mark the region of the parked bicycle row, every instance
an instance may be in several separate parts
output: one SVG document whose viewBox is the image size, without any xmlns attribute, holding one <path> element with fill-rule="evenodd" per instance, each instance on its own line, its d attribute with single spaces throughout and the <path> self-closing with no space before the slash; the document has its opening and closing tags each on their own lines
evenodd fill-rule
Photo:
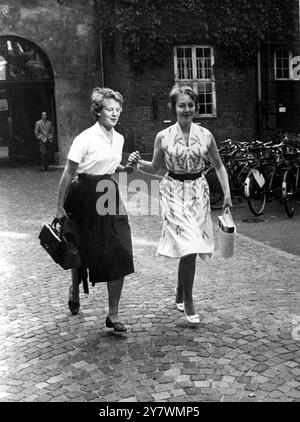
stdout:
<svg viewBox="0 0 300 422">
<path fill-rule="evenodd" d="M 300 158 L 300 136 L 289 134 L 285 134 L 280 140 L 264 142 L 258 140 L 246 142 L 238 142 L 228 139 L 222 142 L 219 146 L 219 151 L 223 162 L 227 170 L 232 196 L 245 198 L 252 213 L 257 216 L 261 215 L 264 211 L 267 202 L 277 200 L 284 205 L 286 212 L 289 217 L 293 216 L 295 211 L 296 203 L 299 198 L 300 186 L 299 178 Z M 205 175 L 209 184 L 211 193 L 211 205 L 212 209 L 219 209 L 222 204 L 223 193 L 215 171 L 210 162 L 208 162 L 205 171 Z"/>
</svg>

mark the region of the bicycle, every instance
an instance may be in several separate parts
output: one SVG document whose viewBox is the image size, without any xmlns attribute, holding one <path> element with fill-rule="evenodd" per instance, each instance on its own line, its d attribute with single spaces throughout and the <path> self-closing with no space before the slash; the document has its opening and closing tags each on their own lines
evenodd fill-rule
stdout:
<svg viewBox="0 0 300 422">
<path fill-rule="evenodd" d="M 252 165 L 253 155 L 249 153 L 248 148 L 249 147 L 248 143 L 238 143 L 234 142 L 229 139 L 223 142 L 219 151 L 225 167 L 227 171 L 229 184 L 232 197 L 244 197 L 244 182 Z M 223 191 L 215 171 L 212 165 L 208 162 L 205 176 L 209 184 L 211 195 L 211 209 L 220 209 L 223 202 Z"/>
<path fill-rule="evenodd" d="M 296 202 L 300 192 L 299 182 L 300 174 L 300 149 L 297 148 L 294 152 L 289 153 L 290 155 L 290 168 L 286 170 L 283 177 L 282 188 L 282 195 L 284 202 L 285 209 L 288 217 L 293 217 L 295 210 L 296 206 Z"/>
<path fill-rule="evenodd" d="M 249 146 L 249 154 L 252 150 L 254 156 L 252 160 L 249 156 L 249 161 L 251 168 L 249 172 L 246 177 L 244 185 L 244 195 L 247 201 L 249 208 L 253 214 L 257 216 L 261 215 L 264 211 L 267 199 L 266 188 L 266 177 L 263 171 L 263 152 L 266 145 L 261 142 L 255 140 L 255 143 Z"/>
</svg>

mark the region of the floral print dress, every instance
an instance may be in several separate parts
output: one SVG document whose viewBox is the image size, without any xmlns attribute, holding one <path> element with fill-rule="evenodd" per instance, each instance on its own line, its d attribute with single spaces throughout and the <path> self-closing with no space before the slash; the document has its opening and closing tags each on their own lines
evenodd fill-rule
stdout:
<svg viewBox="0 0 300 422">
<path fill-rule="evenodd" d="M 197 254 L 201 257 L 211 256 L 214 248 L 214 243 L 210 207 L 210 197 L 208 184 L 204 176 L 194 180 L 181 181 L 171 178 L 167 172 L 160 184 L 160 190 L 163 224 L 161 236 L 157 250 L 157 254 L 175 258 L 179 258 L 191 254 Z M 192 123 L 188 143 L 186 143 L 180 125 L 176 123 L 161 132 L 162 140 L 162 146 L 165 156 L 166 166 L 169 171 L 182 174 L 199 172 L 204 166 L 204 160 L 208 153 L 212 135 L 207 129 Z"/>
</svg>

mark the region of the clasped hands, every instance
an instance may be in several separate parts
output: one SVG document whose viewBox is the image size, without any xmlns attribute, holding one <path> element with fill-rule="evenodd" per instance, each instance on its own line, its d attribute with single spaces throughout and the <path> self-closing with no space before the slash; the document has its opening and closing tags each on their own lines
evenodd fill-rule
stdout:
<svg viewBox="0 0 300 422">
<path fill-rule="evenodd" d="M 136 152 L 133 152 L 129 155 L 125 169 L 127 173 L 130 173 L 134 171 L 135 167 L 138 163 L 138 162 L 142 160 L 141 156 L 140 155 L 139 151 L 134 151 Z"/>
</svg>

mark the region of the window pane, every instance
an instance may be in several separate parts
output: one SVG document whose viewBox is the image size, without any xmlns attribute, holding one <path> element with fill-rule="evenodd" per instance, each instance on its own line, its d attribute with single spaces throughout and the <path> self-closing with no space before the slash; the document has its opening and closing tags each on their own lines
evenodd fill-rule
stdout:
<svg viewBox="0 0 300 422">
<path fill-rule="evenodd" d="M 197 75 L 197 79 L 211 79 L 212 75 L 212 68 L 211 53 L 211 49 L 209 48 L 196 48 L 196 55 Z"/>
<path fill-rule="evenodd" d="M 204 48 L 204 57 L 210 58 L 211 56 L 211 49 L 209 48 Z"/>
<path fill-rule="evenodd" d="M 184 49 L 185 57 L 188 58 L 192 58 L 192 48 L 186 48 Z"/>
<path fill-rule="evenodd" d="M 192 53 L 192 48 L 177 48 L 177 60 L 178 78 L 181 79 L 192 79 L 193 77 Z"/>
<path fill-rule="evenodd" d="M 213 87 L 212 83 L 208 82 L 202 82 L 204 83 L 199 82 L 198 85 L 199 106 L 199 114 L 212 114 L 213 112 L 213 93 L 212 89 Z"/>
<path fill-rule="evenodd" d="M 289 51 L 287 50 L 278 50 L 276 51 L 275 60 L 275 74 L 277 79 L 288 79 L 289 77 Z"/>
<path fill-rule="evenodd" d="M 184 56 L 184 49 L 182 48 L 177 48 L 177 57 L 179 58 L 183 58 Z"/>
</svg>

